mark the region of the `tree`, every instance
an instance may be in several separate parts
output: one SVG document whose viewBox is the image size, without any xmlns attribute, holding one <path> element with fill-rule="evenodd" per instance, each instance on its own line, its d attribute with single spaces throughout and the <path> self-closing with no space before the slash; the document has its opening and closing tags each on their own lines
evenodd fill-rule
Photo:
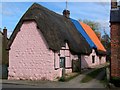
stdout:
<svg viewBox="0 0 120 90">
<path fill-rule="evenodd" d="M 111 60 L 111 40 L 109 35 L 108 35 L 105 31 L 104 34 L 101 39 L 101 43 L 102 43 L 106 50 L 107 51 L 106 60 L 109 61 Z"/>
<path fill-rule="evenodd" d="M 83 20 L 80 19 L 78 20 L 88 25 L 93 29 L 91 30 L 95 30 L 94 31 L 98 37 L 100 39 L 101 39 L 101 35 L 100 31 L 101 27 L 100 23 L 93 21 L 85 19 Z"/>
<path fill-rule="evenodd" d="M 101 39 L 102 44 L 103 44 L 106 49 L 110 49 L 110 41 L 111 43 L 110 38 L 108 34 L 104 34 Z"/>
</svg>

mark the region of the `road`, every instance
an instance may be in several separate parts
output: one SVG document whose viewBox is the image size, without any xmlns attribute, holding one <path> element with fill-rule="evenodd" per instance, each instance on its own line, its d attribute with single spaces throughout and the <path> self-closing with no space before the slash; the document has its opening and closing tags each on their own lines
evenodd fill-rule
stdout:
<svg viewBox="0 0 120 90">
<path fill-rule="evenodd" d="M 52 82 L 48 81 L 40 82 L 41 81 L 37 82 L 33 81 L 35 82 L 25 82 L 21 81 L 20 83 L 20 80 L 18 84 L 17 83 L 18 81 L 16 81 L 12 83 L 7 83 L 7 82 L 2 85 L 3 88 L 105 88 L 105 87 L 101 82 L 100 84 L 100 79 L 104 76 L 105 72 L 104 69 L 96 78 L 91 81 L 87 83 L 80 83 L 81 79 L 86 75 L 82 74 L 81 76 L 81 74 L 73 79 L 67 82 Z"/>
</svg>

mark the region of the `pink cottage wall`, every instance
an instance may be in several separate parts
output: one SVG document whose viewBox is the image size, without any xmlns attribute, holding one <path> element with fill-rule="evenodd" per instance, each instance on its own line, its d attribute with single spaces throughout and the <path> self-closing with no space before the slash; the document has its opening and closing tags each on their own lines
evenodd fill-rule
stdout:
<svg viewBox="0 0 120 90">
<path fill-rule="evenodd" d="M 58 68 L 60 67 L 59 61 L 59 57 L 57 51 L 55 54 L 52 50 L 48 49 L 48 46 L 41 32 L 37 28 L 37 26 L 35 22 L 33 21 L 27 21 L 29 22 L 24 22 L 19 31 L 11 46 L 11 48 L 9 52 L 9 69 L 8 67 L 9 72 L 8 79 L 18 79 L 37 80 L 41 80 L 41 79 L 45 80 L 45 79 L 49 80 L 53 80 L 57 77 L 61 77 L 62 73 L 62 68 Z M 64 56 L 68 56 L 69 55 L 71 57 L 66 57 L 66 67 L 71 67 L 71 61 L 73 58 L 77 58 L 77 56 L 75 56 L 70 53 L 68 45 L 66 43 L 66 48 L 69 50 L 62 50 L 61 49 L 60 54 Z M 72 69 L 66 69 L 66 73 L 72 72 Z"/>
<path fill-rule="evenodd" d="M 106 62 L 106 57 L 104 56 L 102 56 L 100 60 L 99 56 L 97 56 L 95 50 L 93 49 L 91 54 L 89 56 L 87 55 L 81 55 L 81 67 L 82 69 L 87 68 L 93 68 L 91 67 L 98 65 L 107 63 Z M 95 56 L 95 63 L 92 63 L 92 56 Z"/>
<path fill-rule="evenodd" d="M 60 56 L 58 57 L 65 57 L 65 66 L 66 70 L 65 68 L 66 73 L 71 73 L 72 71 L 72 60 L 77 60 L 78 58 L 78 56 L 76 55 L 72 55 L 69 49 L 69 47 L 67 43 L 65 43 L 65 47 L 62 47 L 60 51 Z M 57 59 L 57 61 L 58 61 L 58 60 Z"/>
</svg>

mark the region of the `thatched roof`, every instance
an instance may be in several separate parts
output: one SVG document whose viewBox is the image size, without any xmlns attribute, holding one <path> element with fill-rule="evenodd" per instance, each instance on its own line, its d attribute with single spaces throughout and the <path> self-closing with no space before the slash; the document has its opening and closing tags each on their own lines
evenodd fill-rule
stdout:
<svg viewBox="0 0 120 90">
<path fill-rule="evenodd" d="M 96 49 L 97 47 L 96 46 L 89 36 L 85 31 L 79 22 L 80 21 L 74 20 L 76 19 L 71 19 L 71 20 L 77 29 L 79 31 L 89 44 L 92 49 Z"/>
<path fill-rule="evenodd" d="M 71 19 L 66 18 L 62 15 L 60 15 L 36 3 L 34 3 L 27 11 L 20 20 L 14 30 L 9 40 L 8 47 L 9 49 L 11 45 L 18 32 L 19 31 L 21 26 L 23 22 L 23 21 L 30 20 L 35 20 L 35 22 L 36 22 L 38 26 L 37 26 L 42 33 L 45 39 L 46 40 L 49 47 L 51 49 L 55 51 L 59 51 L 64 44 L 66 40 L 67 41 L 71 51 L 74 54 L 90 54 L 92 50 L 91 49 L 89 45 L 85 39 L 77 30 L 74 25 L 70 20 Z"/>
</svg>

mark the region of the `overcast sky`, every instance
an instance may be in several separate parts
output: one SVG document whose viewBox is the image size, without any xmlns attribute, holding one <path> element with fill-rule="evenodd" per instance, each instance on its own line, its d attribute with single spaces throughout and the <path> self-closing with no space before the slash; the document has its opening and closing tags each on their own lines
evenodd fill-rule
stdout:
<svg viewBox="0 0 120 90">
<path fill-rule="evenodd" d="M 109 35 L 109 26 L 110 10 L 110 2 L 104 3 L 106 2 L 69 2 L 69 0 L 68 1 L 68 10 L 69 8 L 71 15 L 70 13 L 70 17 L 76 19 L 76 20 L 81 19 L 86 19 L 99 22 L 100 23 L 102 27 L 101 32 L 103 35 L 103 29 L 104 27 L 106 31 Z M 14 29 L 16 25 L 22 16 L 26 11 L 34 2 L 3 2 L 1 3 L 0 4 L 0 17 L 2 20 L 2 22 L 0 24 L 0 28 L 2 28 L 7 27 L 9 36 L 10 36 L 10 35 Z M 57 13 L 62 15 L 62 11 L 65 9 L 66 5 L 66 3 L 64 2 L 36 2 L 38 3 L 45 7 L 46 7 L 51 10 Z"/>
</svg>

